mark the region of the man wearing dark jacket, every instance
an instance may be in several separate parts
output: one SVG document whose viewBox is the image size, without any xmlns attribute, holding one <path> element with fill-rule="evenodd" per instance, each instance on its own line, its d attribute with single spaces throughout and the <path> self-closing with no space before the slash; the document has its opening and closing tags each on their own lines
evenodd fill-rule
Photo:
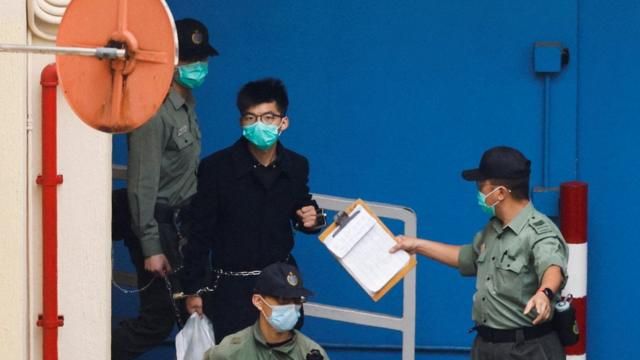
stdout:
<svg viewBox="0 0 640 360">
<path fill-rule="evenodd" d="M 315 231 L 318 217 L 316 203 L 312 199 L 307 185 L 309 168 L 306 158 L 286 148 L 277 140 L 290 124 L 287 116 L 288 98 L 284 84 L 278 79 L 263 79 L 246 84 L 239 92 L 237 100 L 243 137 L 234 144 L 205 158 L 201 163 L 198 174 L 198 191 L 192 203 L 193 226 L 188 246 L 184 248 L 184 264 L 183 277 L 187 293 L 194 294 L 206 287 L 209 291 L 204 293 L 204 306 L 200 296 L 191 296 L 185 301 L 189 312 L 202 310 L 212 319 L 217 341 L 254 323 L 258 313 L 251 300 L 256 277 L 265 266 L 277 262 L 296 263 L 291 254 L 294 243 L 293 228 L 309 233 Z M 208 272 L 210 259 L 212 271 Z"/>
</svg>

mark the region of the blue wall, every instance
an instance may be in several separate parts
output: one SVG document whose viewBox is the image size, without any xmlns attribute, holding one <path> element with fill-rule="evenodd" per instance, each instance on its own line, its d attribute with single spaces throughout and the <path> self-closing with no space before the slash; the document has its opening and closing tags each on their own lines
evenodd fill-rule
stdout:
<svg viewBox="0 0 640 360">
<path fill-rule="evenodd" d="M 500 143 L 520 148 L 533 162 L 532 185 L 541 185 L 543 100 L 543 80 L 533 72 L 532 45 L 537 40 L 561 41 L 571 52 L 571 63 L 551 80 L 550 107 L 551 139 L 550 185 L 578 178 L 590 184 L 589 325 L 589 357 L 596 359 L 631 359 L 629 344 L 637 338 L 635 303 L 640 291 L 632 286 L 633 260 L 639 249 L 631 225 L 638 210 L 638 147 L 632 143 L 639 128 L 634 116 L 640 112 L 639 72 L 637 68 L 640 5 L 634 0 L 620 0 L 614 4 L 598 0 L 483 1 L 405 1 L 400 4 L 354 0 L 292 1 L 281 0 L 189 1 L 168 0 L 175 17 L 195 16 L 209 25 L 212 43 L 222 54 L 210 63 L 210 78 L 197 92 L 205 155 L 232 143 L 240 134 L 234 95 L 244 82 L 267 76 L 281 77 L 289 87 L 291 126 L 282 139 L 284 144 L 306 155 L 311 161 L 311 187 L 314 192 L 406 205 L 418 212 L 419 236 L 456 244 L 467 243 L 486 220 L 475 205 L 475 187 L 459 178 L 461 169 L 475 167 L 483 150 Z M 460 277 L 456 271 L 422 258 L 418 267 L 417 346 L 470 346 L 471 308 L 474 280 Z M 315 238 L 300 236 L 295 251 L 309 285 L 317 294 L 316 301 L 399 314 L 401 296 L 399 287 L 378 303 L 373 303 L 347 275 Z M 310 319 L 304 331 L 323 344 L 398 345 L 401 337 L 396 333 Z M 355 359 L 400 358 L 397 353 L 366 354 L 335 351 L 333 358 Z M 121 162 L 124 157 L 123 137 L 116 137 L 115 158 Z M 429 354 L 432 359 L 460 359 L 466 355 Z M 557 209 L 547 209 L 553 216 Z"/>
<path fill-rule="evenodd" d="M 640 3 L 632 1 L 611 2 L 592 0 L 580 4 L 580 45 L 579 110 L 580 176 L 590 184 L 589 261 L 589 341 L 588 350 L 597 359 L 638 359 L 634 346 L 640 337 L 637 325 L 639 317 L 635 311 L 640 293 L 637 283 L 636 256 L 640 249 L 635 221 L 640 211 L 640 173 L 639 166 L 640 148 L 637 141 L 640 128 L 637 118 L 640 113 L 640 72 L 637 66 L 640 50 L 637 40 L 640 36 Z"/>
</svg>

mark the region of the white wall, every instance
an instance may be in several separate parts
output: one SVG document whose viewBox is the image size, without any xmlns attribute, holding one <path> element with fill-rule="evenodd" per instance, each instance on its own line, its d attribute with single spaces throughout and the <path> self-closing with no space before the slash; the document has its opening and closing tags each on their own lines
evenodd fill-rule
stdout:
<svg viewBox="0 0 640 360">
<path fill-rule="evenodd" d="M 26 214 L 27 210 L 26 193 L 26 160 L 27 156 L 26 137 L 26 56 L 0 53 L 0 78 L 2 82 L 0 93 L 0 133 L 3 139 L 0 143 L 0 290 L 0 341 L 1 357 L 9 359 L 26 359 L 28 351 L 28 324 L 26 320 L 28 311 Z M 18 0 L 0 2 L 0 43 L 25 43 L 26 37 L 25 2 Z"/>
<path fill-rule="evenodd" d="M 76 117 L 67 105 L 60 86 L 58 92 L 58 173 L 63 175 L 65 181 L 59 186 L 58 225 L 59 313 L 65 317 L 65 325 L 59 331 L 59 349 L 60 359 L 109 359 L 110 337 L 110 317 L 111 243 L 110 238 L 111 136 L 97 131 L 89 127 Z M 31 180 L 32 203 L 33 207 L 31 227 L 33 231 L 30 251 L 31 277 L 33 287 L 31 301 L 31 323 L 35 322 L 41 310 L 41 237 L 40 188 Z M 39 85 L 40 72 L 45 65 L 54 61 L 51 56 L 32 55 L 30 69 L 31 76 L 30 89 L 31 102 L 30 111 L 33 116 L 34 128 L 31 147 L 33 160 L 30 167 L 34 176 L 41 171 L 41 126 L 40 99 L 41 89 Z M 40 358 L 41 344 L 37 341 L 32 344 L 31 351 L 35 359 Z M 35 338 L 39 340 L 40 333 L 36 327 Z M 35 38 L 34 43 L 41 44 Z"/>
<path fill-rule="evenodd" d="M 5 140 L 0 143 L 0 262 L 0 293 L 0 347 L 3 359 L 42 359 L 41 329 L 35 325 L 42 310 L 42 267 L 41 188 L 34 182 L 41 169 L 41 99 L 40 72 L 45 65 L 55 61 L 54 56 L 7 54 L 0 53 L 0 79 L 4 80 L 0 94 L 0 132 Z M 65 324 L 59 331 L 59 359 L 108 359 L 110 344 L 111 243 L 110 238 L 111 136 L 89 128 L 74 115 L 67 105 L 60 87 L 58 93 L 58 173 L 64 175 L 64 183 L 58 187 L 58 256 L 59 314 L 64 316 Z M 28 43 L 24 1 L 0 1 L 0 43 Z M 52 45 L 34 37 L 33 43 Z M 27 118 L 32 122 L 32 131 L 28 131 Z"/>
</svg>

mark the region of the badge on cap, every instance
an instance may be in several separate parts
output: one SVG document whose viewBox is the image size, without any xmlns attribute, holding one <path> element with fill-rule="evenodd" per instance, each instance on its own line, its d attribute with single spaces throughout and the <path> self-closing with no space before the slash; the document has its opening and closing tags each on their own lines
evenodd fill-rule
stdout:
<svg viewBox="0 0 640 360">
<path fill-rule="evenodd" d="M 298 278 L 293 272 L 289 272 L 289 273 L 287 276 L 287 281 L 290 285 L 295 287 L 296 286 L 298 285 Z"/>
<path fill-rule="evenodd" d="M 191 38 L 193 43 L 197 45 L 199 45 L 202 43 L 203 39 L 203 34 L 199 30 L 195 30 L 192 35 Z"/>
</svg>

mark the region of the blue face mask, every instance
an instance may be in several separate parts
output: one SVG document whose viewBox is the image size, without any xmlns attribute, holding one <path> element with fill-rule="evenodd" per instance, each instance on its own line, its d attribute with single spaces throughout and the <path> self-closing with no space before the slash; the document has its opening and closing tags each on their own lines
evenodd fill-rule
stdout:
<svg viewBox="0 0 640 360">
<path fill-rule="evenodd" d="M 259 150 L 265 150 L 269 148 L 274 145 L 277 141 L 279 137 L 279 133 L 278 126 L 273 124 L 266 125 L 260 121 L 256 121 L 254 124 L 248 125 L 243 127 L 243 136 L 256 146 Z"/>
<path fill-rule="evenodd" d="M 495 203 L 492 205 L 488 205 L 486 202 L 486 198 L 496 191 L 502 187 L 500 186 L 490 192 L 486 195 L 485 195 L 480 191 L 479 190 L 477 196 L 478 204 L 483 212 L 490 216 L 495 216 L 495 212 L 496 212 L 495 206 L 500 202 L 500 200 Z"/>
<path fill-rule="evenodd" d="M 270 305 L 263 299 L 263 303 L 271 308 L 271 316 L 265 318 L 269 323 L 276 331 L 280 332 L 284 332 L 292 330 L 297 322 L 300 316 L 300 311 L 301 305 L 292 304 L 282 305 Z"/>
<path fill-rule="evenodd" d="M 208 73 L 208 62 L 195 62 L 189 64 L 181 65 L 177 67 L 177 72 L 175 76 L 175 80 L 180 84 L 187 88 L 191 89 L 199 87 L 203 84 Z"/>
</svg>

